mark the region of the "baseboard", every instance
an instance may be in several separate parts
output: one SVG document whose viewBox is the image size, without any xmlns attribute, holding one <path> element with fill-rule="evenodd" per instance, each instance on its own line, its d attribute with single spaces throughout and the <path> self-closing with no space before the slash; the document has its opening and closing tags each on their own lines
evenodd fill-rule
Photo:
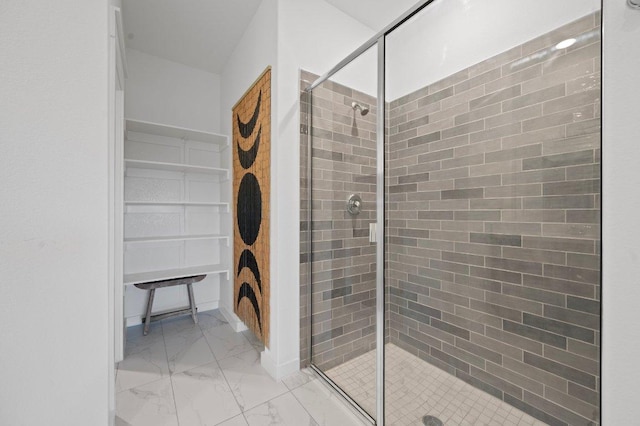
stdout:
<svg viewBox="0 0 640 426">
<path fill-rule="evenodd" d="M 128 317 L 125 319 L 126 327 L 130 327 L 142 324 L 142 317 L 138 315 L 137 316 L 129 317 Z"/>
<path fill-rule="evenodd" d="M 206 302 L 196 303 L 196 306 L 199 312 L 203 312 L 211 310 L 218 309 L 219 307 L 219 300 L 211 301 Z M 144 320 L 144 314 L 136 314 L 136 315 L 125 318 L 126 327 L 130 327 L 142 324 Z"/>
<path fill-rule="evenodd" d="M 261 365 L 276 381 L 280 381 L 290 375 L 294 373 L 300 369 L 300 362 L 297 358 L 279 365 L 275 361 L 272 356 L 272 353 L 266 348 L 261 354 Z"/>
<path fill-rule="evenodd" d="M 239 317 L 237 317 L 234 313 L 229 311 L 226 307 L 222 306 L 218 308 L 234 331 L 239 332 L 244 331 L 248 329 L 246 325 L 242 321 Z"/>
</svg>

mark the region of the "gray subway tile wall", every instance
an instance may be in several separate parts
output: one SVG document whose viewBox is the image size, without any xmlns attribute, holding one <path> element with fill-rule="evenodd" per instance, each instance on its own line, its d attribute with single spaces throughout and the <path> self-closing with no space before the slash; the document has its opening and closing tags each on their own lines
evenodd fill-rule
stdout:
<svg viewBox="0 0 640 426">
<path fill-rule="evenodd" d="M 600 13 L 582 18 L 387 104 L 385 258 L 386 340 L 551 425 L 598 424 L 600 379 Z M 327 369 L 374 348 L 375 246 L 368 242 L 368 224 L 376 219 L 373 208 L 353 220 L 344 210 L 347 195 L 358 191 L 368 205 L 375 203 L 375 99 L 329 81 L 313 91 L 313 108 L 306 93 L 301 92 L 301 124 L 312 114 L 313 223 L 308 220 L 307 134 L 301 134 L 301 361 L 307 366 L 311 348 L 315 364 Z M 373 109 L 366 117 L 351 114 L 351 100 L 365 103 Z M 578 43 L 566 49 L 555 49 L 555 44 L 572 36 Z M 313 289 L 309 289 L 308 260 L 313 260 Z M 302 88 L 317 76 L 302 72 Z M 310 290 L 313 307 L 311 322 L 307 303 Z M 308 241 L 313 235 L 314 248 L 310 255 Z"/>
<path fill-rule="evenodd" d="M 600 235 L 599 115 L 600 81 L 600 27 L 593 14 L 420 90 L 390 103 L 387 178 L 390 196 L 387 206 L 388 309 L 389 341 L 551 425 L 584 425 L 598 422 L 600 301 L 599 241 Z M 555 44 L 571 36 L 579 41 L 568 50 L 555 50 Z M 418 143 L 404 131 L 419 122 L 416 135 L 434 135 Z M 430 107 L 424 118 L 414 112 L 427 103 Z M 416 209 L 415 199 L 428 200 L 424 211 Z M 407 165 L 415 164 L 414 179 L 407 176 Z M 406 185 L 409 178 L 417 187 Z"/>
<path fill-rule="evenodd" d="M 343 363 L 375 348 L 375 245 L 369 242 L 369 224 L 375 220 L 375 203 L 376 115 L 375 98 L 328 80 L 314 90 L 311 96 L 302 90 L 318 76 L 303 71 L 301 75 L 301 123 L 304 127 L 310 120 L 312 129 L 301 131 L 301 305 L 301 346 L 301 365 L 310 363 L 310 350 L 313 355 L 313 363 L 324 370 Z M 346 211 L 347 198 L 354 193 L 361 195 L 365 207 L 359 215 L 353 216 Z M 311 195 L 314 202 L 310 212 L 308 208 L 309 172 L 306 167 L 309 137 L 311 144 L 313 191 Z M 403 181 L 397 185 L 397 191 L 417 190 L 417 184 Z M 352 108 L 352 102 L 358 102 L 371 110 L 365 117 Z M 309 259 L 313 266 L 313 289 L 308 288 Z M 312 304 L 311 331 L 309 325 L 308 299 L 310 295 Z M 312 254 L 309 254 L 309 239 L 313 236 Z M 313 215 L 313 220 L 309 226 L 309 212 Z"/>
</svg>

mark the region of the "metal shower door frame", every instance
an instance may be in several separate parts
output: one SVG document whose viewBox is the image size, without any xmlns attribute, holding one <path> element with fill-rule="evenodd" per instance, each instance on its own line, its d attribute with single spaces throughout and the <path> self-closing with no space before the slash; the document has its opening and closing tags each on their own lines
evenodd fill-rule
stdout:
<svg viewBox="0 0 640 426">
<path fill-rule="evenodd" d="M 385 135 L 386 114 L 385 91 L 385 39 L 388 34 L 418 13 L 435 0 L 422 0 L 366 42 L 322 76 L 317 79 L 305 89 L 309 96 L 309 110 L 307 116 L 307 141 L 308 217 L 307 215 L 309 237 L 307 249 L 308 257 L 308 298 L 307 302 L 309 339 L 309 360 L 312 360 L 312 303 L 311 299 L 312 271 L 312 251 L 313 235 L 311 226 L 313 218 L 312 210 L 312 130 L 313 90 L 349 64 L 369 49 L 377 45 L 377 79 L 376 158 L 376 330 L 376 419 L 374 419 L 334 382 L 311 362 L 309 367 L 359 412 L 373 424 L 380 426 L 384 426 L 385 380 L 384 366 L 385 362 L 384 338 L 385 320 L 385 213 Z"/>
<path fill-rule="evenodd" d="M 307 325 L 309 332 L 309 352 L 310 368 L 366 419 L 374 425 L 384 425 L 384 331 L 385 317 L 384 309 L 385 305 L 384 288 L 384 209 L 385 201 L 384 194 L 385 128 L 384 71 L 385 65 L 384 54 L 385 38 L 384 33 L 381 37 L 361 52 L 358 51 L 349 56 L 350 59 L 321 78 L 305 89 L 308 95 L 309 109 L 307 115 L 307 156 L 306 160 L 307 178 L 307 217 L 309 237 L 307 243 L 307 252 L 310 256 L 307 260 L 308 291 L 307 298 Z M 313 135 L 313 90 L 342 68 L 350 63 L 368 49 L 374 47 L 377 42 L 377 101 L 378 115 L 376 119 L 376 219 L 376 328 L 376 420 L 368 413 L 349 395 L 344 391 L 328 376 L 312 362 L 313 335 L 312 331 L 312 307 L 313 237 L 312 227 L 313 217 L 313 170 L 312 165 Z"/>
<path fill-rule="evenodd" d="M 377 100 L 377 110 L 376 129 L 377 133 L 376 166 L 376 270 L 376 413 L 377 425 L 384 425 L 384 405 L 385 383 L 384 379 L 385 343 L 384 335 L 385 323 L 385 249 L 386 245 L 384 237 L 385 221 L 384 213 L 385 209 L 385 126 L 386 119 L 385 96 L 385 34 L 378 39 L 377 76 L 378 87 Z"/>
<path fill-rule="evenodd" d="M 307 116 L 307 180 L 307 215 L 309 238 L 307 242 L 307 252 L 310 256 L 307 260 L 307 273 L 309 278 L 307 304 L 308 313 L 309 351 L 310 368 L 356 409 L 362 415 L 374 425 L 384 426 L 384 341 L 385 319 L 385 262 L 384 218 L 385 196 L 385 118 L 386 113 L 385 94 L 385 35 L 383 34 L 370 48 L 377 44 L 377 96 L 376 141 L 376 225 L 375 229 L 376 259 L 376 350 L 375 358 L 376 364 L 375 378 L 376 382 L 376 419 L 372 417 L 363 409 L 329 377 L 312 362 L 312 291 L 311 292 L 313 265 L 312 258 L 313 236 L 311 225 L 313 220 L 313 203 L 312 134 L 313 88 L 317 87 L 321 82 L 306 89 L 308 94 L 309 110 Z"/>
</svg>

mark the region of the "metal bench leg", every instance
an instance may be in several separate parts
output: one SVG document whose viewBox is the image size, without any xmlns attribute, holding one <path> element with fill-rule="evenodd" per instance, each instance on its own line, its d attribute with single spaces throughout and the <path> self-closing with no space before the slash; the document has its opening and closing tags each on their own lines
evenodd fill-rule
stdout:
<svg viewBox="0 0 640 426">
<path fill-rule="evenodd" d="M 155 293 L 155 289 L 149 289 L 149 294 L 146 312 L 145 323 L 143 331 L 143 335 L 145 336 L 148 334 L 151 320 L 151 315 L 153 302 Z"/>
<path fill-rule="evenodd" d="M 197 314 L 197 310 L 194 297 L 192 285 L 190 282 L 187 286 L 188 294 L 189 298 L 189 302 L 192 314 L 192 318 L 195 324 L 199 323 L 198 322 Z"/>
</svg>

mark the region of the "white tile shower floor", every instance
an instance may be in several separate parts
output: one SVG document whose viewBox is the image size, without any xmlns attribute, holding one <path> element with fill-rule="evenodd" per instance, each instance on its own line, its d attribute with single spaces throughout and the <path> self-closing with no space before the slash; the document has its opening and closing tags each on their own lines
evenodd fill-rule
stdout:
<svg viewBox="0 0 640 426">
<path fill-rule="evenodd" d="M 190 317 L 171 319 L 152 324 L 149 336 L 143 336 L 141 326 L 128 328 L 125 359 L 118 365 L 116 376 L 116 426 L 159 426 L 164 425 L 187 426 L 215 425 L 228 426 L 280 425 L 297 426 L 363 426 L 362 422 L 324 385 L 309 372 L 300 372 L 280 382 L 273 380 L 260 365 L 261 345 L 250 332 L 235 333 L 217 310 L 199 313 L 199 325 L 194 325 Z"/>
<path fill-rule="evenodd" d="M 427 414 L 437 417 L 447 426 L 471 426 L 488 425 L 497 426 L 546 425 L 527 414 L 480 390 L 392 344 L 385 344 L 385 372 L 386 424 L 396 426 L 410 425 L 414 426 L 422 425 L 422 417 Z M 369 413 L 375 413 L 375 352 L 371 351 L 324 372 Z"/>
</svg>

